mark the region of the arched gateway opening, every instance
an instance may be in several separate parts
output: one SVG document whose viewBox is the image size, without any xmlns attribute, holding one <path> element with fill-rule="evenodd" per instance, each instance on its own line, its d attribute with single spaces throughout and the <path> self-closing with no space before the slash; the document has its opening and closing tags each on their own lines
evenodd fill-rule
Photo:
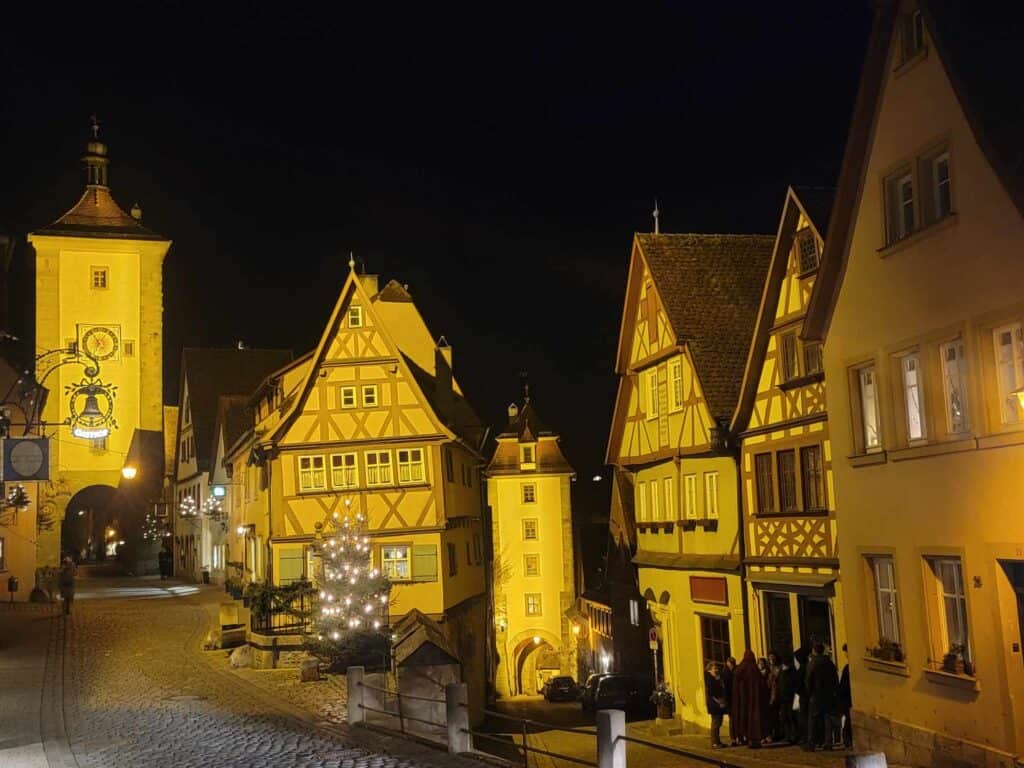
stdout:
<svg viewBox="0 0 1024 768">
<path fill-rule="evenodd" d="M 125 501 L 114 487 L 103 485 L 90 485 L 75 493 L 67 503 L 61 529 L 61 556 L 70 555 L 78 563 L 95 563 L 112 561 L 116 558 L 117 550 L 124 538 L 125 517 L 127 511 Z"/>
</svg>

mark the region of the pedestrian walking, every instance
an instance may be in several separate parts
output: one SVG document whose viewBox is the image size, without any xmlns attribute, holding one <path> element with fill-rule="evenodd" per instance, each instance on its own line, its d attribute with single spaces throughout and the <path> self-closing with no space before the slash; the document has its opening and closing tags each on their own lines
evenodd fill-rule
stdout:
<svg viewBox="0 0 1024 768">
<path fill-rule="evenodd" d="M 168 579 L 172 574 L 172 554 L 166 549 L 161 549 L 158 555 L 159 569 L 162 581 Z"/>
<path fill-rule="evenodd" d="M 724 666 L 720 667 L 720 671 L 724 687 L 725 687 L 727 703 L 725 716 L 729 718 L 729 724 L 730 742 L 733 747 L 739 744 L 735 734 L 735 724 L 732 712 L 732 695 L 733 675 L 737 665 L 735 658 L 730 656 L 726 660 Z"/>
<path fill-rule="evenodd" d="M 66 616 L 70 614 L 75 592 L 75 584 L 76 566 L 70 556 L 64 556 L 60 570 L 58 580 L 59 591 L 63 600 L 63 611 Z"/>
<path fill-rule="evenodd" d="M 852 708 L 852 694 L 850 681 L 848 657 L 840 675 L 838 693 L 838 715 L 841 719 L 840 728 L 843 746 L 847 749 L 852 749 L 853 745 L 851 716 Z M 843 644 L 842 648 L 844 655 L 848 656 L 847 645 Z"/>
<path fill-rule="evenodd" d="M 812 658 L 809 662 L 809 670 L 807 684 L 809 699 L 808 726 L 808 742 L 805 748 L 809 750 L 820 748 L 832 748 L 833 743 L 832 722 L 837 709 L 838 677 L 836 667 L 829 656 L 825 654 L 824 644 L 819 643 L 814 646 Z"/>
<path fill-rule="evenodd" d="M 752 651 L 747 650 L 733 675 L 731 706 L 731 725 L 735 727 L 734 734 L 741 743 L 753 748 L 759 748 L 766 735 L 765 728 L 765 721 L 769 698 L 768 685 L 758 667 L 756 658 Z"/>
<path fill-rule="evenodd" d="M 720 733 L 724 718 L 729 708 L 729 699 L 725 686 L 720 665 L 716 662 L 709 662 L 706 668 L 705 675 L 706 707 L 711 718 L 711 748 L 721 748 L 725 746 L 721 740 Z"/>
</svg>

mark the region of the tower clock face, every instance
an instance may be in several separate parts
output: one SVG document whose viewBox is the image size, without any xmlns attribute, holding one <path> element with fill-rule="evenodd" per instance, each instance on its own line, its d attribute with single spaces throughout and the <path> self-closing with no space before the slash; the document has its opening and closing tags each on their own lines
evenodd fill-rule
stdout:
<svg viewBox="0 0 1024 768">
<path fill-rule="evenodd" d="M 88 355 L 97 360 L 106 360 L 114 358 L 119 350 L 119 338 L 116 330 L 106 326 L 89 326 L 81 335 L 81 348 Z"/>
</svg>

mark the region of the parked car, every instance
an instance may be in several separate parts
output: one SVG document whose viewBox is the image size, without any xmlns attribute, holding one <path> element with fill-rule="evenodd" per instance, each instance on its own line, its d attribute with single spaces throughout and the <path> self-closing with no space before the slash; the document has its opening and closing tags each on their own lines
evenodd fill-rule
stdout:
<svg viewBox="0 0 1024 768">
<path fill-rule="evenodd" d="M 607 674 L 591 675 L 584 687 L 581 698 L 583 712 L 595 712 L 602 709 L 620 709 L 632 714 L 645 714 L 652 710 L 650 685 L 646 681 L 629 674 Z"/>
<path fill-rule="evenodd" d="M 579 696 L 579 688 L 573 678 L 568 676 L 557 676 L 551 678 L 545 682 L 542 689 L 542 693 L 545 699 L 550 702 L 559 701 L 575 701 Z"/>
</svg>

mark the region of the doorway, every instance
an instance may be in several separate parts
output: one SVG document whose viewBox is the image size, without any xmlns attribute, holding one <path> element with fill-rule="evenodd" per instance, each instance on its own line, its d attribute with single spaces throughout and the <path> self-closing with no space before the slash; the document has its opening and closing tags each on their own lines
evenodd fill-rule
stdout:
<svg viewBox="0 0 1024 768">
<path fill-rule="evenodd" d="M 1021 643 L 1024 643 L 1024 561 L 999 561 L 1005 573 L 1016 598 L 1016 603 L 1019 637 L 1016 649 L 1024 664 L 1024 652 L 1021 648 Z"/>
<path fill-rule="evenodd" d="M 766 653 L 773 651 L 782 658 L 790 657 L 794 651 L 793 644 L 792 618 L 790 604 L 790 597 L 788 593 L 764 592 L 764 597 L 766 624 L 765 628 L 767 645 Z"/>
<path fill-rule="evenodd" d="M 798 605 L 800 624 L 801 646 L 810 647 L 817 642 L 823 643 L 826 647 L 835 651 L 832 624 L 831 608 L 827 597 L 804 595 L 798 595 Z"/>
</svg>

